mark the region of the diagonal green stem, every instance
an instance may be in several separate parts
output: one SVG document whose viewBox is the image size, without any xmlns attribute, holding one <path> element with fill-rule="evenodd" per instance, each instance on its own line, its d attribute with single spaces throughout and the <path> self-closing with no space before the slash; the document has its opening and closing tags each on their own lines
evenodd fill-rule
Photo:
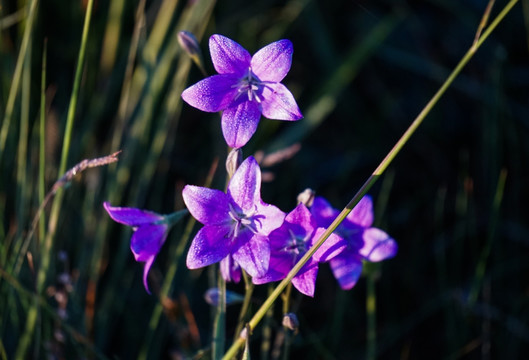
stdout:
<svg viewBox="0 0 529 360">
<path fill-rule="evenodd" d="M 354 196 L 313 246 L 299 261 L 291 270 L 283 280 L 281 281 L 248 323 L 250 330 L 253 330 L 271 307 L 277 298 L 290 282 L 317 250 L 347 216 L 383 173 L 401 150 L 439 100 L 472 57 L 478 49 L 507 14 L 519 0 L 511 0 L 491 23 L 479 39 L 472 45 L 439 89 L 419 114 L 371 175 Z M 224 355 L 223 360 L 233 359 L 244 344 L 245 338 L 240 336 L 232 345 Z"/>
</svg>

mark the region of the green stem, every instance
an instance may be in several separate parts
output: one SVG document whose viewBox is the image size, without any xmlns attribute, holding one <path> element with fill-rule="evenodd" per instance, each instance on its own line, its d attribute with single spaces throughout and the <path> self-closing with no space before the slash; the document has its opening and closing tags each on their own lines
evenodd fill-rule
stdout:
<svg viewBox="0 0 529 360">
<path fill-rule="evenodd" d="M 240 311 L 238 325 L 235 332 L 235 337 L 237 338 L 241 332 L 245 324 L 245 319 L 246 319 L 253 292 L 254 286 L 250 278 L 245 271 L 241 269 L 245 285 L 245 294 L 242 306 Z"/>
<path fill-rule="evenodd" d="M 218 286 L 219 294 L 218 299 L 217 310 L 214 325 L 214 336 L 212 346 L 212 359 L 214 360 L 221 359 L 224 351 L 225 343 L 225 329 L 226 307 L 226 283 L 219 268 L 218 275 Z"/>
<path fill-rule="evenodd" d="M 371 266 L 368 270 L 367 279 L 366 277 L 367 289 L 366 303 L 367 323 L 366 339 L 367 343 L 366 358 L 368 360 L 372 360 L 376 359 L 376 293 L 375 284 L 376 270 Z"/>
<path fill-rule="evenodd" d="M 421 124 L 425 118 L 456 78 L 478 49 L 507 14 L 519 0 L 511 0 L 504 8 L 485 31 L 478 41 L 473 44 L 460 61 L 455 68 L 432 98 L 426 105 L 402 136 L 351 200 L 322 235 L 315 244 L 300 260 L 277 286 L 272 293 L 265 301 L 252 318 L 249 323 L 250 329 L 254 329 L 278 297 L 294 277 L 317 250 L 347 216 L 383 173 L 391 163 L 413 134 Z M 224 355 L 223 359 L 226 360 L 234 358 L 246 339 L 239 337 Z"/>
</svg>

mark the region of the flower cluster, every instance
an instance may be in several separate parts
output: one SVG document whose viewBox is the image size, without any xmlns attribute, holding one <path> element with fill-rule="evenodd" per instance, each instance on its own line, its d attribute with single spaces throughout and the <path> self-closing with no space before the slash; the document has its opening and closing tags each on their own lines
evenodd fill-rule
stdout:
<svg viewBox="0 0 529 360">
<path fill-rule="evenodd" d="M 234 150 L 228 158 L 228 172 L 231 177 L 226 192 L 192 185 L 185 186 L 182 193 L 184 202 L 191 215 L 203 225 L 192 240 L 186 260 L 188 268 L 195 270 L 219 262 L 222 276 L 228 281 L 240 281 L 242 270 L 251 276 L 255 285 L 284 279 L 294 266 L 318 240 L 339 213 L 325 199 L 308 194 L 310 201 L 301 201 L 288 215 L 275 206 L 261 201 L 261 170 L 255 158 L 251 156 L 242 161 L 241 150 Z M 203 111 L 212 112 L 222 111 L 221 121 L 224 138 L 230 147 L 238 149 L 245 145 L 256 131 L 261 114 L 267 118 L 283 120 L 297 120 L 303 117 L 292 94 L 281 82 L 290 69 L 293 50 L 292 43 L 287 40 L 280 40 L 265 47 L 252 56 L 237 43 L 221 35 L 212 35 L 209 44 L 213 65 L 218 73 L 199 82 L 184 91 L 181 96 L 187 103 Z M 371 198 L 366 196 L 361 201 L 292 279 L 293 286 L 305 295 L 314 296 L 318 265 L 322 262 L 329 262 L 334 275 L 343 289 L 351 289 L 356 283 L 361 273 L 363 261 L 380 261 L 394 256 L 397 251 L 397 243 L 383 231 L 373 227 L 373 206 Z M 114 221 L 133 227 L 135 232 L 131 240 L 131 249 L 137 261 L 145 262 L 143 281 L 148 292 L 147 276 L 155 258 L 166 239 L 171 216 L 164 216 L 140 209 L 113 207 L 105 203 L 105 208 Z M 186 36 L 187 41 L 193 41 L 192 37 Z"/>
</svg>

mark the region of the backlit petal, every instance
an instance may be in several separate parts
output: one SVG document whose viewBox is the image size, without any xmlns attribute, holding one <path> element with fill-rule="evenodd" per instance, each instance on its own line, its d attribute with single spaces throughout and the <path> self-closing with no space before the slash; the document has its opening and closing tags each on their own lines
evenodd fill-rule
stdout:
<svg viewBox="0 0 529 360">
<path fill-rule="evenodd" d="M 186 185 L 182 192 L 183 200 L 192 216 L 201 223 L 207 225 L 219 225 L 229 223 L 231 219 L 229 215 L 229 204 L 230 200 L 227 194 L 219 190 L 190 185 Z"/>
<path fill-rule="evenodd" d="M 264 47 L 254 54 L 251 60 L 251 65 L 253 73 L 259 77 L 263 81 L 269 81 L 278 82 L 282 81 L 290 69 L 292 60 L 293 46 L 289 40 L 279 40 Z"/>
<path fill-rule="evenodd" d="M 313 256 L 314 259 L 319 262 L 325 262 L 330 260 L 341 253 L 345 248 L 347 246 L 347 242 L 339 236 L 333 233 L 324 241 L 321 247 L 317 250 Z M 314 243 L 320 239 L 321 235 L 325 232 L 325 228 L 318 228 L 314 233 L 312 243 Z"/>
<path fill-rule="evenodd" d="M 251 239 L 240 246 L 233 254 L 234 259 L 251 277 L 258 277 L 264 275 L 268 270 L 270 258 L 270 247 L 267 237 L 259 235 L 254 235 Z"/>
<path fill-rule="evenodd" d="M 267 84 L 263 89 L 262 96 L 263 98 L 261 103 L 263 116 L 269 119 L 286 120 L 292 121 L 301 119 L 303 117 L 292 93 L 283 85 L 279 83 Z"/>
<path fill-rule="evenodd" d="M 342 289 L 347 290 L 353 288 L 356 283 L 361 275 L 362 267 L 362 261 L 354 252 L 344 251 L 338 256 L 330 260 L 330 265 L 332 270 L 335 277 L 338 281 Z"/>
<path fill-rule="evenodd" d="M 240 282 L 241 274 L 241 270 L 239 265 L 234 261 L 232 256 L 229 255 L 220 261 L 220 270 L 223 277 L 225 281 L 229 282 L 233 282 L 237 283 Z"/>
<path fill-rule="evenodd" d="M 205 226 L 199 230 L 192 242 L 189 250 L 187 256 L 186 264 L 189 269 L 197 269 L 220 261 L 231 253 L 232 247 L 231 243 L 227 237 L 230 228 L 225 226 Z"/>
<path fill-rule="evenodd" d="M 316 277 L 317 279 L 318 268 L 316 264 L 309 267 L 305 270 L 306 266 L 304 266 L 300 272 L 292 279 L 292 283 L 295 288 L 302 293 L 307 296 L 314 297 L 315 287 Z"/>
<path fill-rule="evenodd" d="M 220 74 L 224 74 L 233 73 L 239 75 L 247 71 L 250 65 L 251 55 L 238 43 L 222 35 L 215 34 L 210 37 L 209 42 L 210 53 L 215 70 Z"/>
<path fill-rule="evenodd" d="M 224 75 L 214 75 L 204 79 L 184 90 L 181 95 L 183 100 L 192 106 L 200 110 L 208 112 L 217 112 L 225 109 L 230 106 L 238 94 L 238 91 L 236 87 L 239 77 L 232 74 L 226 74 Z"/>
<path fill-rule="evenodd" d="M 115 221 L 122 224 L 135 227 L 144 224 L 154 223 L 163 220 L 163 216 L 150 211 L 142 210 L 136 208 L 122 207 L 115 207 L 111 206 L 109 202 L 104 202 L 103 206 L 108 213 L 111 218 Z"/>
<path fill-rule="evenodd" d="M 359 225 L 363 227 L 370 227 L 373 223 L 374 219 L 373 204 L 372 200 L 370 196 L 366 195 L 360 201 L 353 209 L 347 217 L 346 219 L 354 224 Z"/>
<path fill-rule="evenodd" d="M 256 102 L 252 101 L 246 101 L 235 106 L 225 109 L 222 114 L 221 123 L 223 135 L 228 145 L 233 148 L 241 148 L 248 142 L 255 132 L 257 128 L 261 115 L 261 112 Z"/>
<path fill-rule="evenodd" d="M 363 233 L 364 246 L 359 250 L 359 254 L 363 256 L 368 260 L 372 262 L 376 262 L 393 257 L 396 255 L 398 248 L 396 241 L 383 231 L 377 228 L 368 228 Z"/>
<path fill-rule="evenodd" d="M 155 259 L 155 255 L 154 255 L 150 257 L 145 261 L 143 273 L 143 283 L 147 293 L 151 294 L 150 289 L 149 291 L 148 283 L 147 278 L 148 280 L 148 274 L 153 263 Z"/>
<path fill-rule="evenodd" d="M 256 203 L 260 201 L 261 172 L 258 164 L 254 157 L 250 156 L 241 163 L 229 182 L 228 189 L 228 193 L 237 205 L 244 211 L 253 211 Z"/>
</svg>

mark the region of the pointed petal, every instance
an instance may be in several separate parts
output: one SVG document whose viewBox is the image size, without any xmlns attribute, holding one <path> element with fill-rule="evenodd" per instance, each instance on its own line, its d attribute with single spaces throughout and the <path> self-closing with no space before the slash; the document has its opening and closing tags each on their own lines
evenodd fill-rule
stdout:
<svg viewBox="0 0 529 360">
<path fill-rule="evenodd" d="M 257 128 L 261 115 L 261 112 L 256 102 L 252 101 L 246 101 L 235 106 L 225 109 L 222 114 L 221 123 L 223 135 L 228 145 L 233 148 L 239 148 L 244 146 L 248 142 L 255 132 Z"/>
<path fill-rule="evenodd" d="M 304 270 L 303 270 L 306 266 L 292 279 L 292 283 L 295 288 L 302 293 L 307 296 L 314 297 L 315 287 L 316 278 L 317 278 L 318 269 L 317 265 L 313 265 Z"/>
<path fill-rule="evenodd" d="M 360 201 L 353 209 L 347 217 L 346 219 L 355 224 L 359 225 L 363 227 L 370 227 L 373 223 L 374 219 L 373 204 L 372 200 L 370 196 L 366 195 Z"/>
<path fill-rule="evenodd" d="M 144 225 L 139 227 L 133 234 L 131 239 L 130 248 L 135 257 L 136 261 L 146 261 L 151 257 L 157 255 L 166 239 L 167 236 L 168 226 L 163 224 L 161 225 Z"/>
<path fill-rule="evenodd" d="M 220 270 L 223 277 L 225 281 L 238 283 L 240 282 L 241 274 L 240 266 L 234 261 L 232 256 L 229 255 L 220 261 Z"/>
<path fill-rule="evenodd" d="M 261 171 L 257 162 L 253 156 L 250 156 L 242 162 L 237 169 L 231 179 L 228 186 L 228 194 L 233 200 L 243 211 L 254 210 L 255 203 L 260 201 Z"/>
<path fill-rule="evenodd" d="M 238 91 L 236 85 L 238 81 L 238 76 L 230 74 L 226 74 L 224 75 L 214 75 L 204 79 L 184 90 L 181 95 L 182 99 L 190 105 L 202 111 L 209 112 L 217 112 L 225 109 L 230 106 L 238 95 Z"/>
<path fill-rule="evenodd" d="M 190 185 L 186 185 L 182 192 L 183 200 L 192 216 L 204 225 L 217 225 L 229 223 L 231 219 L 229 216 L 229 206 L 230 200 L 227 194 L 217 189 L 212 189 Z"/>
<path fill-rule="evenodd" d="M 312 214 L 314 217 L 318 226 L 326 228 L 331 224 L 338 214 L 338 211 L 334 209 L 326 199 L 322 197 L 317 196 L 314 200 L 312 205 L 310 209 Z"/>
<path fill-rule="evenodd" d="M 150 257 L 145 261 L 143 275 L 143 283 L 146 290 L 148 294 L 152 294 L 151 293 L 149 289 L 148 284 L 147 278 L 148 280 L 148 274 L 151 268 L 156 256 L 154 255 Z"/>
<path fill-rule="evenodd" d="M 393 257 L 396 255 L 398 248 L 396 241 L 383 231 L 377 228 L 368 228 L 363 233 L 364 246 L 359 250 L 359 254 L 361 255 L 371 262 L 376 262 Z"/>
<path fill-rule="evenodd" d="M 293 46 L 289 40 L 283 39 L 285 40 L 279 40 L 264 47 L 254 54 L 251 60 L 251 64 L 252 72 L 259 77 L 260 80 L 278 82 L 282 81 L 290 69 L 292 60 Z"/>
<path fill-rule="evenodd" d="M 232 245 L 227 236 L 230 229 L 225 226 L 210 226 L 206 225 L 197 233 L 191 244 L 187 257 L 186 264 L 189 269 L 197 269 L 220 261 L 224 258 L 229 255 L 232 249 Z"/>
<path fill-rule="evenodd" d="M 311 213 L 303 203 L 299 203 L 294 210 L 287 214 L 285 218 L 285 222 L 291 224 L 290 229 L 296 236 L 301 237 L 305 237 L 308 235 L 312 234 L 316 227 L 316 223 Z"/>
<path fill-rule="evenodd" d="M 359 278 L 361 274 L 362 268 L 362 262 L 353 252 L 345 251 L 338 256 L 330 260 L 330 265 L 334 275 L 343 290 L 348 290 L 354 287 Z"/>
<path fill-rule="evenodd" d="M 224 74 L 233 73 L 239 75 L 247 71 L 250 65 L 251 55 L 238 43 L 228 38 L 221 35 L 215 34 L 210 37 L 209 42 L 210 53 L 215 70 L 220 74 Z"/>
<path fill-rule="evenodd" d="M 251 277 L 258 277 L 264 275 L 268 270 L 270 258 L 270 248 L 268 238 L 260 235 L 254 235 L 251 239 L 238 248 L 233 254 L 234 259 Z"/>
<path fill-rule="evenodd" d="M 111 206 L 109 202 L 104 202 L 103 206 L 108 213 L 111 218 L 115 221 L 122 224 L 135 227 L 143 224 L 147 224 L 161 221 L 165 217 L 156 213 L 150 211 L 142 210 L 136 208 L 122 207 L 115 207 Z"/>
<path fill-rule="evenodd" d="M 286 120 L 292 121 L 301 119 L 303 117 L 292 93 L 282 84 L 278 83 L 268 84 L 263 88 L 262 97 L 263 99 L 261 103 L 263 116 L 269 119 Z"/>
<path fill-rule="evenodd" d="M 333 233 L 328 237 L 322 245 L 315 253 L 313 256 L 314 260 L 320 262 L 326 262 L 330 260 L 341 253 L 346 247 L 347 243 L 344 239 L 337 235 Z M 322 234 L 325 232 L 325 228 L 318 228 L 315 232 L 313 236 L 313 243 L 319 240 Z"/>
</svg>

